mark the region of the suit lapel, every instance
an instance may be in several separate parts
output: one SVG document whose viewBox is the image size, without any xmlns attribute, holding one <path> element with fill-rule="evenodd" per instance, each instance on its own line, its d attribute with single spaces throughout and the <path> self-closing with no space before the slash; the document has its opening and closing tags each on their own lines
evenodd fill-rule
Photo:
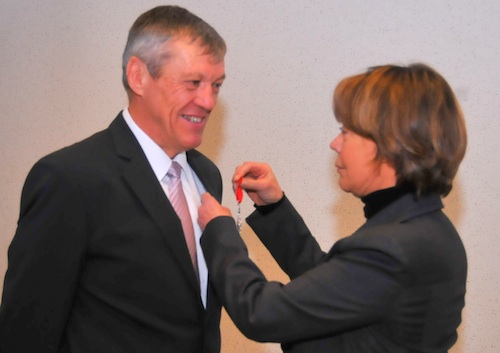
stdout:
<svg viewBox="0 0 500 353">
<path fill-rule="evenodd" d="M 158 227 L 160 233 L 167 244 L 172 250 L 172 254 L 177 260 L 181 269 L 185 272 L 186 276 L 194 288 L 199 291 L 199 284 L 190 260 L 190 256 L 186 246 L 181 223 L 159 183 L 151 167 L 138 142 L 128 127 L 121 114 L 120 114 L 109 127 L 112 137 L 116 147 L 117 155 L 123 160 L 121 173 L 123 178 L 137 198 L 147 211 L 153 221 Z"/>
<path fill-rule="evenodd" d="M 199 152 L 195 150 L 187 151 L 187 160 L 190 166 L 196 174 L 206 191 L 209 193 L 221 203 L 222 198 L 222 185 L 220 173 L 216 167 L 204 156 Z M 220 319 L 220 304 L 210 283 L 210 273 L 208 277 L 209 284 L 207 290 L 207 297 L 206 314 L 205 318 L 207 327 L 211 327 L 215 322 L 218 326 Z"/>
<path fill-rule="evenodd" d="M 214 172 L 210 172 L 211 169 L 213 169 L 211 162 L 204 156 L 196 150 L 187 151 L 187 160 L 189 164 L 203 185 L 206 191 L 209 193 L 221 203 L 222 190 L 222 186 L 220 184 L 220 175 Z"/>
</svg>

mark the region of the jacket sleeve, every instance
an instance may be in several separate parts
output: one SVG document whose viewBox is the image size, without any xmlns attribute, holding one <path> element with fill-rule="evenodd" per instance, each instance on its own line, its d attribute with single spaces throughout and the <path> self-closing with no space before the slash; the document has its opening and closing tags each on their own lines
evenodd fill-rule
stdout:
<svg viewBox="0 0 500 353">
<path fill-rule="evenodd" d="M 323 252 L 301 217 L 285 195 L 278 206 L 269 213 L 256 210 L 247 218 L 247 222 L 272 255 L 283 270 L 292 279 L 317 266 L 317 264 L 325 259 L 326 254 Z"/>
<path fill-rule="evenodd" d="M 309 236 L 296 226 L 303 221 L 296 219 L 288 227 L 280 221 L 288 213 L 292 212 L 291 218 L 296 218 L 289 203 L 284 204 L 267 216 L 265 221 L 256 219 L 254 224 L 261 223 L 256 229 L 257 233 L 266 227 L 266 237 L 276 230 L 279 240 L 274 241 L 272 253 L 278 252 L 277 258 L 284 268 L 290 269 L 296 276 L 287 284 L 269 281 L 249 258 L 247 250 L 238 233 L 231 217 L 218 217 L 208 224 L 202 238 L 202 244 L 212 282 L 228 313 L 238 328 L 249 338 L 259 341 L 287 343 L 333 334 L 372 323 L 383 315 L 399 289 L 398 277 L 393 274 L 398 271 L 398 262 L 389 255 L 374 249 L 362 247 L 341 253 L 330 252 L 328 256 L 318 263 L 318 251 L 305 250 L 306 253 L 314 254 L 301 259 L 300 246 L 316 248 L 310 240 L 304 240 Z M 295 268 L 292 264 L 295 256 L 302 265 Z M 298 242 L 292 246 L 286 245 L 289 240 Z M 299 267 L 312 267 L 304 272 Z M 280 243 L 286 250 L 278 249 Z M 295 233 L 300 240 L 293 240 Z M 283 233 L 290 233 L 283 237 Z"/>
<path fill-rule="evenodd" d="M 85 247 L 85 230 L 84 212 L 80 196 L 72 182 L 52 165 L 40 161 L 34 166 L 27 179 L 22 193 L 20 217 L 17 230 L 8 252 L 8 268 L 5 279 L 2 304 L 0 308 L 0 349 L 1 353 L 30 352 L 42 353 L 57 352 L 73 300 Z"/>
</svg>

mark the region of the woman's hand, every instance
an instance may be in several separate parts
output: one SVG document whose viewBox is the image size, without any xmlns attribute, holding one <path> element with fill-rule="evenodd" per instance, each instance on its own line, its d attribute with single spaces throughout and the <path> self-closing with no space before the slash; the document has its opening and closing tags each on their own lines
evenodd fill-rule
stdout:
<svg viewBox="0 0 500 353">
<path fill-rule="evenodd" d="M 198 223 L 203 231 L 207 224 L 212 220 L 217 217 L 222 216 L 232 216 L 230 210 L 222 205 L 213 197 L 208 193 L 204 193 L 201 197 L 202 204 L 198 210 Z"/>
<path fill-rule="evenodd" d="M 270 166 L 266 163 L 250 162 L 246 162 L 236 168 L 235 172 L 232 179 L 234 190 L 238 185 L 239 180 L 242 179 L 240 186 L 243 190 L 244 189 L 254 203 L 259 206 L 272 204 L 278 202 L 283 196 L 283 192 Z"/>
</svg>

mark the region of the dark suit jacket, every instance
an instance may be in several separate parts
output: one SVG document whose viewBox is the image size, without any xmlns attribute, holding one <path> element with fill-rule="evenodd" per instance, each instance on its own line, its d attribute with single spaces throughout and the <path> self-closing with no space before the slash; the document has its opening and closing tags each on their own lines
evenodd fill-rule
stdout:
<svg viewBox="0 0 500 353">
<path fill-rule="evenodd" d="M 286 198 L 277 208 L 265 215 L 257 211 L 246 220 L 292 280 L 286 286 L 276 282 L 267 282 L 261 272 L 248 258 L 246 249 L 229 217 L 219 217 L 208 223 L 201 241 L 205 252 L 212 283 L 233 321 L 247 337 L 260 341 L 282 342 L 284 352 L 334 352 L 338 353 L 419 352 L 445 352 L 454 344 L 464 302 L 466 275 L 466 255 L 461 241 L 455 229 L 441 210 L 442 204 L 438 194 L 415 199 L 410 193 L 394 202 L 371 218 L 352 235 L 337 242 L 328 253 L 323 253 L 296 211 Z"/>
<path fill-rule="evenodd" d="M 152 170 L 140 146 L 120 114 L 109 128 L 81 142 L 45 157 L 36 164 L 28 176 L 22 195 L 21 213 L 17 231 L 9 250 L 9 263 L 0 310 L 0 353 L 94 352 L 117 353 L 165 353 L 192 352 L 215 353 L 220 351 L 220 307 L 211 291 L 208 295 L 207 310 L 203 307 L 196 278 L 183 235 L 181 224 Z M 214 164 L 195 150 L 187 152 L 188 161 L 208 191 L 220 200 L 222 192 L 221 175 Z"/>
</svg>

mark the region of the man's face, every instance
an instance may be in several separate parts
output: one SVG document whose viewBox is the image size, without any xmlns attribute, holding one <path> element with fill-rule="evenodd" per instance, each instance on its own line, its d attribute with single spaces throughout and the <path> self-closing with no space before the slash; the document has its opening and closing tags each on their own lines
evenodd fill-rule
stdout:
<svg viewBox="0 0 500 353">
<path fill-rule="evenodd" d="M 172 158 L 178 153 L 192 149 L 200 145 L 202 141 L 202 135 L 210 114 L 215 106 L 220 88 L 225 77 L 224 60 L 217 61 L 211 54 L 203 54 L 203 49 L 198 42 L 193 42 L 189 37 L 181 37 L 167 42 L 171 56 L 162 67 L 160 77 L 154 79 L 147 72 L 140 102 L 142 115 L 139 119 L 141 128 Z"/>
</svg>

